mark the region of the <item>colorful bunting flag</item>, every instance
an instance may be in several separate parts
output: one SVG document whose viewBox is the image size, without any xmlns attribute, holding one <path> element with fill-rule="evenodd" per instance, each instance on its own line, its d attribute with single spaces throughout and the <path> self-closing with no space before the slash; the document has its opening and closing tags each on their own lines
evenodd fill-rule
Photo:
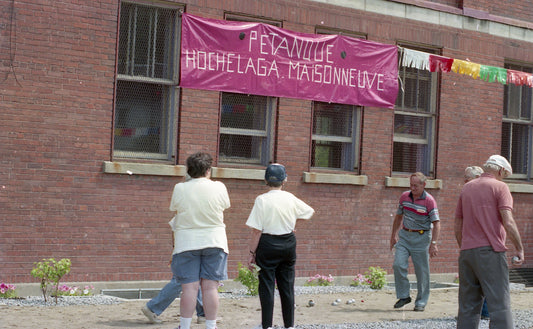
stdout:
<svg viewBox="0 0 533 329">
<path fill-rule="evenodd" d="M 507 69 L 497 67 L 481 65 L 480 74 L 480 79 L 485 81 L 492 82 L 497 81 L 500 83 L 505 85 L 507 82 Z"/>
<path fill-rule="evenodd" d="M 507 72 L 507 82 L 510 83 L 517 85 L 526 85 L 533 88 L 533 74 L 517 71 L 508 69 Z"/>
<path fill-rule="evenodd" d="M 533 74 L 497 67 L 483 65 L 467 61 L 445 57 L 411 49 L 400 47 L 399 46 L 402 60 L 401 65 L 407 67 L 416 68 L 422 70 L 427 70 L 431 72 L 454 72 L 460 74 L 468 75 L 473 78 L 491 82 L 498 82 L 505 85 L 506 84 L 525 85 L 533 88 Z"/>
<path fill-rule="evenodd" d="M 430 68 L 429 70 L 432 72 L 449 72 L 451 71 L 452 65 L 454 60 L 451 58 L 430 54 L 429 58 Z"/>
<path fill-rule="evenodd" d="M 429 53 L 426 53 L 419 51 L 406 48 L 403 48 L 402 65 L 408 67 L 426 70 L 429 70 Z"/>
<path fill-rule="evenodd" d="M 479 64 L 474 63 L 466 61 L 454 59 L 452 66 L 452 71 L 456 73 L 468 75 L 475 79 L 477 79 L 479 76 L 481 65 Z"/>
</svg>

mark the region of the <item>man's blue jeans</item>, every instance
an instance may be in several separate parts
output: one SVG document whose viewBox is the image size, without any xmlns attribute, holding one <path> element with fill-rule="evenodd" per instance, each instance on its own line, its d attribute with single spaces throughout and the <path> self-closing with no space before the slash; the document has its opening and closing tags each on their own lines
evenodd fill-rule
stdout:
<svg viewBox="0 0 533 329">
<path fill-rule="evenodd" d="M 146 304 L 149 309 L 153 312 L 159 316 L 176 298 L 178 298 L 181 293 L 182 289 L 181 284 L 173 277 L 170 282 L 165 285 L 161 290 L 157 296 L 152 299 Z M 196 307 L 197 316 L 205 316 L 203 308 L 203 304 L 202 299 L 201 290 L 199 289 Z"/>
</svg>

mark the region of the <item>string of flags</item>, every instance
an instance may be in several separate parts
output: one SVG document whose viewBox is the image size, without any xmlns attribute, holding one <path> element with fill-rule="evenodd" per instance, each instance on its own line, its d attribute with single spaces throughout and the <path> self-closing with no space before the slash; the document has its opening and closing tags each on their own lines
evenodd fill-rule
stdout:
<svg viewBox="0 0 533 329">
<path fill-rule="evenodd" d="M 427 70 L 431 72 L 452 72 L 467 75 L 473 78 L 489 82 L 498 82 L 505 85 L 506 84 L 525 85 L 533 88 L 533 74 L 509 69 L 478 64 L 468 61 L 455 59 L 406 48 L 400 47 L 401 57 L 401 65 L 404 66 L 423 70 Z"/>
</svg>

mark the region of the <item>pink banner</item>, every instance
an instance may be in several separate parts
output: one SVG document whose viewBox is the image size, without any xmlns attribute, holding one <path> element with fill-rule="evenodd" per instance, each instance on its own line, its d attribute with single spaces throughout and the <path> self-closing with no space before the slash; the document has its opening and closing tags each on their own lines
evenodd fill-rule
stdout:
<svg viewBox="0 0 533 329">
<path fill-rule="evenodd" d="M 266 24 L 258 23 L 217 20 L 202 18 L 188 14 L 182 15 L 181 66 L 181 87 L 280 97 L 307 99 L 327 102 L 389 108 L 393 108 L 398 91 L 397 47 L 339 35 L 320 35 L 292 32 Z"/>
</svg>

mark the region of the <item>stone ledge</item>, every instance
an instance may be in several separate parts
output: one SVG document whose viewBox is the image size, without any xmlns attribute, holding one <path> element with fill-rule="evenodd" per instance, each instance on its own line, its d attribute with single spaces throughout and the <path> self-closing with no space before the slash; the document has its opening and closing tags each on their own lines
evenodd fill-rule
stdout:
<svg viewBox="0 0 533 329">
<path fill-rule="evenodd" d="M 265 169 L 246 169 L 230 168 L 212 167 L 211 178 L 229 178 L 238 179 L 259 180 L 264 180 L 265 174 Z"/>
<path fill-rule="evenodd" d="M 529 184 L 523 184 L 511 183 L 507 183 L 507 184 L 509 188 L 512 193 L 533 193 L 533 185 Z"/>
<path fill-rule="evenodd" d="M 103 172 L 110 174 L 144 175 L 171 176 L 186 176 L 186 167 L 182 165 L 174 165 L 151 163 L 118 162 L 104 161 L 103 166 Z"/>
<path fill-rule="evenodd" d="M 410 186 L 410 178 L 408 177 L 385 177 L 385 186 L 388 187 L 404 187 L 409 188 Z M 426 179 L 426 189 L 442 189 L 443 185 L 443 181 L 439 179 L 432 180 L 428 179 L 427 181 Z"/>
<path fill-rule="evenodd" d="M 361 185 L 368 185 L 368 177 L 365 175 L 338 174 L 330 173 L 305 172 L 303 174 L 303 182 L 306 183 L 336 184 Z"/>
<path fill-rule="evenodd" d="M 103 166 L 103 172 L 109 174 L 145 175 L 172 176 L 179 176 L 184 177 L 186 174 L 186 166 L 182 165 L 175 165 L 151 163 L 138 163 L 114 161 L 104 161 Z M 239 179 L 264 180 L 264 169 L 242 169 L 228 168 L 212 167 L 212 178 L 230 178 Z"/>
</svg>

